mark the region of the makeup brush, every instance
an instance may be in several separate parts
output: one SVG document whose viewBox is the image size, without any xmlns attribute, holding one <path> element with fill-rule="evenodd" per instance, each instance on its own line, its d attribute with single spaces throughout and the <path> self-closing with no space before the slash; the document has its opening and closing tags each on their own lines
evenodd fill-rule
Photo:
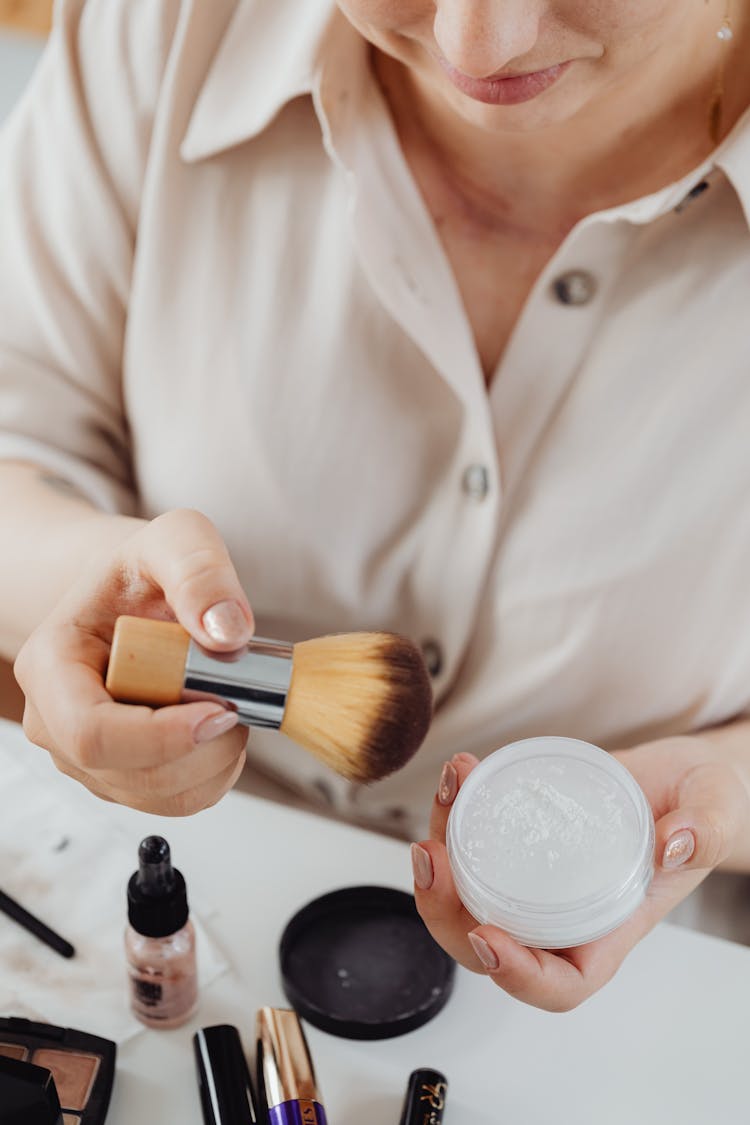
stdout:
<svg viewBox="0 0 750 1125">
<path fill-rule="evenodd" d="M 0 889 L 0 911 L 16 922 L 63 957 L 70 958 L 75 955 L 75 950 L 71 943 L 66 940 L 4 892 Z"/>
<path fill-rule="evenodd" d="M 210 653 L 195 643 L 180 624 L 125 616 L 116 621 L 105 688 L 116 701 L 157 706 L 209 698 L 217 699 L 238 712 L 240 722 L 247 726 L 278 729 L 348 780 L 368 782 L 380 779 L 405 765 L 419 747 L 431 722 L 432 691 L 421 653 L 405 637 L 385 632 L 332 635 L 292 644 L 255 637 L 237 654 Z"/>
</svg>

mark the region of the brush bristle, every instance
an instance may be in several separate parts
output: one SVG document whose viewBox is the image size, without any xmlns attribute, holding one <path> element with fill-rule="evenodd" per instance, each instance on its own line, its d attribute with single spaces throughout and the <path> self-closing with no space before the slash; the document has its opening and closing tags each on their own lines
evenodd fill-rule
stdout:
<svg viewBox="0 0 750 1125">
<path fill-rule="evenodd" d="M 432 713 L 432 693 L 429 678 L 420 653 L 410 641 L 393 633 L 353 633 L 317 638 L 294 645 L 292 677 L 281 730 L 341 775 L 355 781 L 368 782 L 380 779 L 405 765 L 420 746 L 428 730 Z"/>
</svg>

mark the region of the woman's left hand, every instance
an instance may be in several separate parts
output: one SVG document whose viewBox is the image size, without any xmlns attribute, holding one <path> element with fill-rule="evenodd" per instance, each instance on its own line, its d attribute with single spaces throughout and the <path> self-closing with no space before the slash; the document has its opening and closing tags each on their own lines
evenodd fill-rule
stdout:
<svg viewBox="0 0 750 1125">
<path fill-rule="evenodd" d="M 460 786 L 478 761 L 470 755 L 458 754 L 444 768 L 432 810 L 429 841 L 412 846 L 417 907 L 434 938 L 457 961 L 473 971 L 485 973 L 501 989 L 520 1000 L 548 1011 L 566 1011 L 575 1008 L 604 985 L 613 975 L 634 945 L 721 862 L 728 858 L 750 820 L 750 798 L 740 775 L 732 765 L 718 759 L 709 740 L 698 735 L 664 739 L 615 754 L 636 778 L 650 802 L 656 823 L 655 874 L 643 904 L 622 926 L 599 940 L 575 948 L 551 951 L 524 947 L 494 925 L 479 925 L 459 900 L 452 878 L 445 847 L 445 832 L 450 809 Z"/>
</svg>

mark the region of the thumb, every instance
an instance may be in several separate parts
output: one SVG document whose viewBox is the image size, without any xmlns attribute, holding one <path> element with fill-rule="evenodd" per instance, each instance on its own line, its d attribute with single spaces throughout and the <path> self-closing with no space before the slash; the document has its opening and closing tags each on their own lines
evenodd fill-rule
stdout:
<svg viewBox="0 0 750 1125">
<path fill-rule="evenodd" d="M 140 547 L 139 564 L 161 588 L 178 621 L 202 645 L 214 651 L 233 651 L 248 643 L 254 629 L 253 614 L 221 535 L 211 521 L 201 513 L 193 510 L 174 510 L 158 517 L 144 529 Z"/>
<path fill-rule="evenodd" d="M 728 857 L 733 849 L 740 827 L 747 815 L 748 797 L 741 780 L 732 767 L 722 763 L 707 763 L 689 769 L 680 781 L 675 794 L 676 807 L 667 813 L 657 822 L 655 852 L 657 864 L 666 870 L 681 869 L 697 870 L 714 868 Z"/>
</svg>

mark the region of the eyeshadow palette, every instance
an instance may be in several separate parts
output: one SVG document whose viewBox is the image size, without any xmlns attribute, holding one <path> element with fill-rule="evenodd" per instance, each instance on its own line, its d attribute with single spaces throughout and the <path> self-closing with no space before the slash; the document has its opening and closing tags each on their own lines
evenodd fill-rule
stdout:
<svg viewBox="0 0 750 1125">
<path fill-rule="evenodd" d="M 62 1125 L 101 1125 L 105 1120 L 113 1085 L 116 1050 L 115 1044 L 108 1040 L 71 1029 L 64 1029 L 13 1017 L 0 1019 L 0 1057 L 9 1058 L 48 1070 L 52 1074 L 62 1108 Z"/>
</svg>

